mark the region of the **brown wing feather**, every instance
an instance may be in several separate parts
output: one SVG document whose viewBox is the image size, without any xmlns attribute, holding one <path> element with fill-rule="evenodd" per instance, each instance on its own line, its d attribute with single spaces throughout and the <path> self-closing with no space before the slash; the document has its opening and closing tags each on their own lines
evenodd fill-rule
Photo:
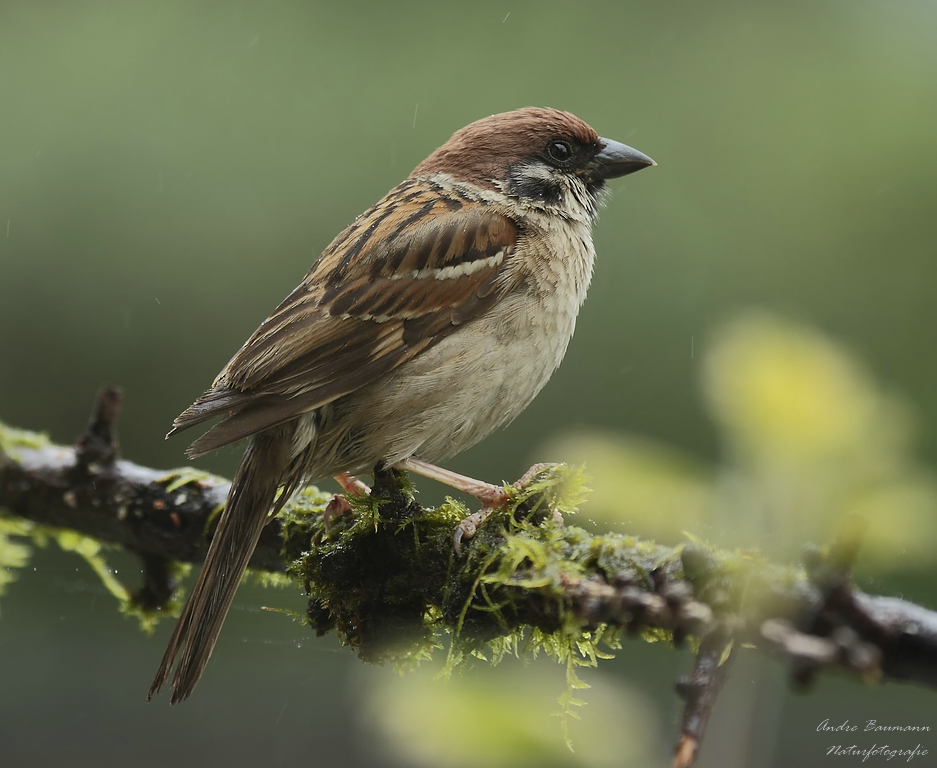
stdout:
<svg viewBox="0 0 937 768">
<path fill-rule="evenodd" d="M 510 287 L 506 265 L 514 251 L 518 235 L 517 225 L 508 217 L 490 211 L 483 205 L 427 181 L 407 180 L 335 238 L 303 282 L 258 329 L 218 376 L 210 389 L 174 421 L 173 433 L 221 414 L 226 418 L 192 445 L 189 454 L 201 454 L 294 418 L 351 392 L 399 366 L 493 304 Z"/>
</svg>

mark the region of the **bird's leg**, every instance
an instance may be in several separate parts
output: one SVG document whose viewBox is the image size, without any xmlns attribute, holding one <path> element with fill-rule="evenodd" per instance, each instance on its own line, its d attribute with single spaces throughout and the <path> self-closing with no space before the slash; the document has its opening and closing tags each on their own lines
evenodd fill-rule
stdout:
<svg viewBox="0 0 937 768">
<path fill-rule="evenodd" d="M 471 495 L 481 501 L 483 505 L 495 508 L 505 503 L 508 497 L 504 488 L 468 477 L 412 457 L 399 462 L 396 466 L 401 469 L 435 480 L 443 484 Z"/>
<path fill-rule="evenodd" d="M 411 457 L 399 463 L 398 467 L 435 480 L 451 487 L 469 494 L 481 501 L 483 505 L 480 510 L 463 519 L 455 531 L 453 537 L 453 544 L 456 554 L 460 554 L 462 540 L 469 540 L 474 537 L 479 527 L 500 507 L 508 501 L 508 493 L 505 488 L 471 478 Z M 548 464 L 535 464 L 514 484 L 514 488 L 523 488 Z"/>
<path fill-rule="evenodd" d="M 335 476 L 334 479 L 341 485 L 345 492 L 355 495 L 366 495 L 370 494 L 371 490 L 365 483 L 359 480 L 349 473 L 345 472 Z"/>
<path fill-rule="evenodd" d="M 323 514 L 325 527 L 328 532 L 331 520 L 335 517 L 346 514 L 352 510 L 352 506 L 346 497 L 340 494 L 335 494 L 326 506 Z M 348 473 L 342 473 L 333 477 L 342 487 L 346 494 L 361 496 L 370 494 L 370 488 L 364 483 Z"/>
</svg>

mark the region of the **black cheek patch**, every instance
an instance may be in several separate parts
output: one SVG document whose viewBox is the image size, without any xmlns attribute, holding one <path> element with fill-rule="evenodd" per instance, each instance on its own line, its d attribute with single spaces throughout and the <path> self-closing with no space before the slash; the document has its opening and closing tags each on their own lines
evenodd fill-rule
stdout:
<svg viewBox="0 0 937 768">
<path fill-rule="evenodd" d="M 533 175 L 527 172 L 528 166 L 521 165 L 514 168 L 509 172 L 507 183 L 507 193 L 518 198 L 527 199 L 554 206 L 559 205 L 563 199 L 563 189 L 559 183 Z"/>
</svg>

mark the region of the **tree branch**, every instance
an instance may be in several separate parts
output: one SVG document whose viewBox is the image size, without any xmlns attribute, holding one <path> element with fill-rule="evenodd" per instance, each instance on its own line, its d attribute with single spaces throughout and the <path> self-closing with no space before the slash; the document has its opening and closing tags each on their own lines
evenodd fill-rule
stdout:
<svg viewBox="0 0 937 768">
<path fill-rule="evenodd" d="M 208 532 L 210 518 L 223 507 L 230 484 L 229 480 L 187 468 L 163 472 L 118 459 L 115 422 L 120 411 L 121 395 L 119 390 L 107 388 L 99 394 L 88 430 L 73 447 L 52 444 L 44 435 L 13 429 L 0 423 L 0 507 L 14 515 L 51 528 L 69 529 L 140 555 L 193 563 L 203 561 L 210 539 Z M 286 571 L 278 522 L 271 521 L 251 562 L 253 568 L 276 572 Z"/>
<path fill-rule="evenodd" d="M 757 555 L 726 552 L 693 543 L 675 549 L 616 534 L 594 535 L 563 522 L 563 513 L 573 512 L 581 491 L 575 470 L 553 466 L 511 497 L 510 505 L 484 525 L 458 558 L 452 548 L 452 533 L 466 510 L 453 501 L 437 509 L 422 508 L 414 499 L 406 476 L 393 471 L 377 472 L 371 498 L 350 498 L 355 512 L 326 523 L 323 513 L 328 497 L 313 489 L 299 493 L 267 527 L 250 564 L 256 569 L 293 575 L 309 592 L 308 622 L 319 634 L 334 628 L 365 660 L 406 659 L 431 647 L 442 631 L 452 634 L 451 658 L 457 660 L 484 646 L 504 649 L 539 645 L 560 655 L 592 654 L 601 641 L 615 643 L 615 633 L 652 635 L 680 645 L 689 637 L 700 644 L 695 671 L 677 685 L 687 704 L 674 765 L 691 766 L 731 658 L 742 643 L 771 651 L 789 660 L 793 683 L 807 687 L 819 670 L 838 669 L 866 681 L 901 680 L 937 687 L 937 613 L 901 599 L 869 595 L 857 590 L 849 575 L 862 535 L 856 523 L 826 550 L 808 549 L 804 568 L 771 564 Z M 199 562 L 204 558 L 214 521 L 230 485 L 221 478 L 185 469 L 161 473 L 117 458 L 116 422 L 122 398 L 118 390 L 103 390 L 86 433 L 74 448 L 54 445 L 41 435 L 0 426 L 0 509 L 43 527 L 76 531 L 135 553 L 144 561 L 145 585 L 136 595 L 138 604 L 151 611 L 165 606 L 174 589 L 169 562 Z"/>
</svg>

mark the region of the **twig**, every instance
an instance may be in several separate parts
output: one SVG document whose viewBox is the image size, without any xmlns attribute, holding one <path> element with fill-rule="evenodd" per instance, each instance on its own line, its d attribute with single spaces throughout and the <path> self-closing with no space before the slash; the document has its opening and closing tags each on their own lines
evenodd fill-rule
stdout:
<svg viewBox="0 0 937 768">
<path fill-rule="evenodd" d="M 734 656 L 733 640 L 723 625 L 710 631 L 702 640 L 697 654 L 693 673 L 677 681 L 676 690 L 685 702 L 681 731 L 673 763 L 674 768 L 688 768 L 694 764 L 706 727 L 720 691 L 727 678 Z"/>
<path fill-rule="evenodd" d="M 76 441 L 76 450 L 77 468 L 86 472 L 95 465 L 102 467 L 110 467 L 119 456 L 119 446 L 117 432 L 117 422 L 122 407 L 123 393 L 119 388 L 105 387 L 98 394 L 86 432 Z"/>
</svg>

